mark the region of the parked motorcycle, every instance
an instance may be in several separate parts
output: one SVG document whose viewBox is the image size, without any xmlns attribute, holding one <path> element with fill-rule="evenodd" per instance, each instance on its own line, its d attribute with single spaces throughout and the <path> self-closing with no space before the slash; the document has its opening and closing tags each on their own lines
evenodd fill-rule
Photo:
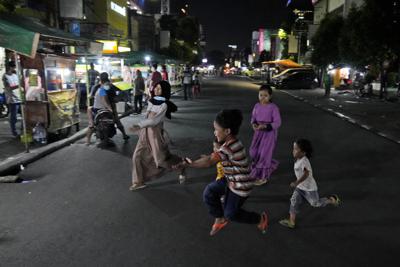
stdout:
<svg viewBox="0 0 400 267">
<path fill-rule="evenodd" d="M 9 112 L 8 106 L 6 102 L 6 98 L 4 93 L 0 93 L 0 118 L 3 118 L 8 116 Z"/>
<path fill-rule="evenodd" d="M 116 129 L 113 114 L 111 111 L 104 109 L 98 111 L 94 119 L 95 134 L 97 138 L 101 140 L 101 144 L 105 145 L 112 144 L 111 138 L 116 134 Z"/>
</svg>

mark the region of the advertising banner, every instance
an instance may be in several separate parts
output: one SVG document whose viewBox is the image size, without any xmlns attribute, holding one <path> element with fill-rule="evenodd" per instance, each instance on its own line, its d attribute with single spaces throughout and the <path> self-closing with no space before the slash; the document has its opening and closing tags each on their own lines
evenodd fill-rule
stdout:
<svg viewBox="0 0 400 267">
<path fill-rule="evenodd" d="M 63 90 L 61 91 L 48 92 L 48 98 L 50 106 L 50 125 L 49 130 L 50 132 L 71 126 L 79 122 L 79 107 L 77 99 L 77 90 Z"/>
</svg>

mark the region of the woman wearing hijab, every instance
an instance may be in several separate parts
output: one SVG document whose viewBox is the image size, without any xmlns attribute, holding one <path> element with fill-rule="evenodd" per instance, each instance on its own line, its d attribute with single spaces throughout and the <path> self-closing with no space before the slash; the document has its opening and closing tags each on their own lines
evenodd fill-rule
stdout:
<svg viewBox="0 0 400 267">
<path fill-rule="evenodd" d="M 183 160 L 179 157 L 170 153 L 167 142 L 164 136 L 165 131 L 163 127 L 166 118 L 171 119 L 171 113 L 177 111 L 177 106 L 169 100 L 171 93 L 171 87 L 169 83 L 165 81 L 159 81 L 154 88 L 154 96 L 149 101 L 146 117 L 130 130 L 139 132 L 139 139 L 132 158 L 133 163 L 131 191 L 141 189 L 147 186 L 145 182 L 161 176 L 167 171 L 172 170 L 172 166 Z M 184 180 L 183 170 L 181 170 L 180 181 Z"/>
</svg>

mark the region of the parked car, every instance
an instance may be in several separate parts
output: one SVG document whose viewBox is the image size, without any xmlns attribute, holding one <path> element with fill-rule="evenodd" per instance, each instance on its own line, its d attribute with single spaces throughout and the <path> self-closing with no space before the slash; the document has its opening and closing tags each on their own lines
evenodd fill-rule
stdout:
<svg viewBox="0 0 400 267">
<path fill-rule="evenodd" d="M 310 89 L 315 87 L 317 83 L 316 80 L 316 75 L 313 69 L 308 68 L 306 69 L 289 69 L 279 75 L 273 77 L 272 82 L 277 88 L 286 89 Z"/>
</svg>

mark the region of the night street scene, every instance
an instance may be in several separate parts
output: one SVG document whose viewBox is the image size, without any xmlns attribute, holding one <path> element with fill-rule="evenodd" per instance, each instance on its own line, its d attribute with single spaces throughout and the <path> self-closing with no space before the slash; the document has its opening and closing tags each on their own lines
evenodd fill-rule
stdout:
<svg viewBox="0 0 400 267">
<path fill-rule="evenodd" d="M 162 266 L 218 266 L 341 267 L 398 266 L 398 251 L 400 247 L 400 178 L 400 0 L 253 0 L 243 1 L 207 0 L 0 0 L 0 267 L 39 266 Z"/>
</svg>

